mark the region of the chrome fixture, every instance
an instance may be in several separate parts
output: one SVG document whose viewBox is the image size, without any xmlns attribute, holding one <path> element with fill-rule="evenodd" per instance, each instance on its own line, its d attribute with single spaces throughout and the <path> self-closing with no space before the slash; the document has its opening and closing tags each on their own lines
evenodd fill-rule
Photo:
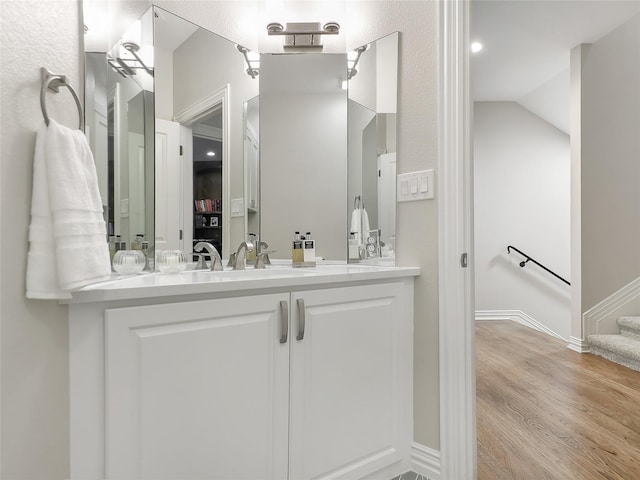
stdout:
<svg viewBox="0 0 640 480">
<path fill-rule="evenodd" d="M 347 70 L 347 80 L 349 80 L 357 74 L 357 70 L 356 67 L 359 61 L 361 56 L 369 47 L 369 45 L 363 45 L 355 50 L 348 53 Z"/>
<path fill-rule="evenodd" d="M 109 55 L 107 55 L 107 61 L 112 68 L 123 77 L 127 77 L 136 75 L 135 70 L 144 69 L 149 75 L 154 76 L 154 69 L 147 66 L 137 52 L 140 50 L 140 46 L 133 42 L 123 42 L 122 47 L 134 57 L 133 59 L 117 57 L 115 59 Z"/>
<path fill-rule="evenodd" d="M 241 243 L 238 248 L 236 252 L 231 254 L 229 258 L 228 266 L 230 266 L 235 270 L 245 270 L 245 260 L 247 252 L 253 251 L 254 247 L 253 243 L 249 241 Z"/>
<path fill-rule="evenodd" d="M 320 22 L 305 22 L 287 23 L 285 28 L 281 23 L 274 22 L 267 24 L 267 29 L 268 35 L 282 35 L 286 36 L 284 44 L 284 48 L 323 48 L 321 35 L 335 35 L 339 34 L 340 26 L 337 22 L 328 22 L 320 29 Z"/>
<path fill-rule="evenodd" d="M 211 259 L 211 264 L 210 271 L 223 271 L 222 261 L 218 251 L 211 243 L 207 242 L 198 242 L 194 247 L 194 252 L 202 252 L 203 249 L 206 250 Z M 206 263 L 204 260 L 204 254 L 199 254 L 199 258 L 198 262 L 196 266 L 196 270 L 202 270 L 206 269 Z"/>
<path fill-rule="evenodd" d="M 268 250 L 269 247 L 267 243 L 263 241 L 259 241 L 256 245 L 256 250 L 257 254 L 254 269 L 264 269 L 267 265 L 271 265 L 271 260 L 270 262 L 269 254 L 276 252 L 273 250 Z"/>
<path fill-rule="evenodd" d="M 41 66 L 41 75 L 42 85 L 40 95 L 40 101 L 42 113 L 46 124 L 48 126 L 50 122 L 47 112 L 45 95 L 47 91 L 59 93 L 59 87 L 66 87 L 70 92 L 75 101 L 78 110 L 79 118 L 79 129 L 84 131 L 83 124 L 84 116 L 80 101 L 76 93 L 68 81 L 68 78 L 64 75 L 59 75 L 51 73 L 45 68 Z"/>
<path fill-rule="evenodd" d="M 259 75 L 259 66 L 260 62 L 259 58 L 259 54 L 250 50 L 245 47 L 240 45 L 236 45 L 236 47 L 243 56 L 246 63 L 247 67 L 246 73 L 254 79 Z"/>
</svg>

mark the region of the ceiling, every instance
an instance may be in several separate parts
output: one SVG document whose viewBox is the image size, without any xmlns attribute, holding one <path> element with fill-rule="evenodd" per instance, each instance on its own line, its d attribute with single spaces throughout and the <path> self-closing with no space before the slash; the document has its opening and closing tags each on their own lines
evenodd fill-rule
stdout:
<svg viewBox="0 0 640 480">
<path fill-rule="evenodd" d="M 640 12 L 640 0 L 603 0 L 591 1 L 575 0 L 571 1 L 549 0 L 530 1 L 510 0 L 472 0 L 471 5 L 471 41 L 483 43 L 483 49 L 471 57 L 471 86 L 472 98 L 476 101 L 516 101 L 567 133 L 569 129 L 569 62 L 570 50 L 578 44 L 595 42 Z"/>
</svg>

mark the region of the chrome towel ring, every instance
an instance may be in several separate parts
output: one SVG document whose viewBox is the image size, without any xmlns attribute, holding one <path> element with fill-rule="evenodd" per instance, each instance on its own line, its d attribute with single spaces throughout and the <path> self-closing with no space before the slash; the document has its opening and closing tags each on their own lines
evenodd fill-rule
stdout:
<svg viewBox="0 0 640 480">
<path fill-rule="evenodd" d="M 55 93 L 59 93 L 59 87 L 63 86 L 68 88 L 74 99 L 79 113 L 79 129 L 83 131 L 83 110 L 79 99 L 76 93 L 69 83 L 66 76 L 53 74 L 45 68 L 41 68 L 42 84 L 40 98 L 41 108 L 46 125 L 48 126 L 50 122 L 46 108 L 46 100 L 45 96 L 47 89 Z"/>
</svg>

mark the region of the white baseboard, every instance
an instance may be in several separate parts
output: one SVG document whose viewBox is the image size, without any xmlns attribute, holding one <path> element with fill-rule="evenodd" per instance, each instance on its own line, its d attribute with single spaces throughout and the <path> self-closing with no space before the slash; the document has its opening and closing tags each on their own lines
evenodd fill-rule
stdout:
<svg viewBox="0 0 640 480">
<path fill-rule="evenodd" d="M 640 315 L 640 277 L 634 280 L 605 299 L 587 311 L 583 313 L 583 325 L 586 331 L 585 338 L 590 334 L 617 334 L 619 331 L 616 321 L 619 316 L 632 315 Z"/>
<path fill-rule="evenodd" d="M 431 448 L 425 446 L 421 444 L 414 442 L 411 448 L 411 470 L 432 480 L 440 480 L 440 452 Z"/>
<path fill-rule="evenodd" d="M 590 353 L 590 348 L 587 340 L 581 339 L 571 336 L 569 339 L 568 348 L 579 353 Z"/>
<path fill-rule="evenodd" d="M 519 310 L 477 310 L 475 313 L 475 321 L 509 320 L 534 329 L 564 341 L 568 341 L 567 340 L 541 323 L 525 313 Z"/>
</svg>

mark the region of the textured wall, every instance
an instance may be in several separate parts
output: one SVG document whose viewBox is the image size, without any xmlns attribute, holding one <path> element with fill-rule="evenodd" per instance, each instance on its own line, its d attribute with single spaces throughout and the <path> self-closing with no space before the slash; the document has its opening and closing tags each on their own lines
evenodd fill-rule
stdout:
<svg viewBox="0 0 640 480">
<path fill-rule="evenodd" d="M 0 275 L 2 302 L 0 307 L 1 363 L 1 477 L 9 479 L 67 479 L 69 472 L 69 448 L 68 349 L 67 308 L 52 301 L 25 300 L 25 279 L 33 156 L 36 130 L 43 121 L 39 103 L 41 82 L 39 68 L 45 67 L 54 72 L 68 75 L 78 94 L 82 95 L 80 85 L 79 4 L 75 1 L 3 1 L 1 5 L 1 134 Z M 74 101 L 64 88 L 59 95 L 47 95 L 48 112 L 51 117 L 69 126 L 77 126 L 78 118 Z"/>
</svg>

